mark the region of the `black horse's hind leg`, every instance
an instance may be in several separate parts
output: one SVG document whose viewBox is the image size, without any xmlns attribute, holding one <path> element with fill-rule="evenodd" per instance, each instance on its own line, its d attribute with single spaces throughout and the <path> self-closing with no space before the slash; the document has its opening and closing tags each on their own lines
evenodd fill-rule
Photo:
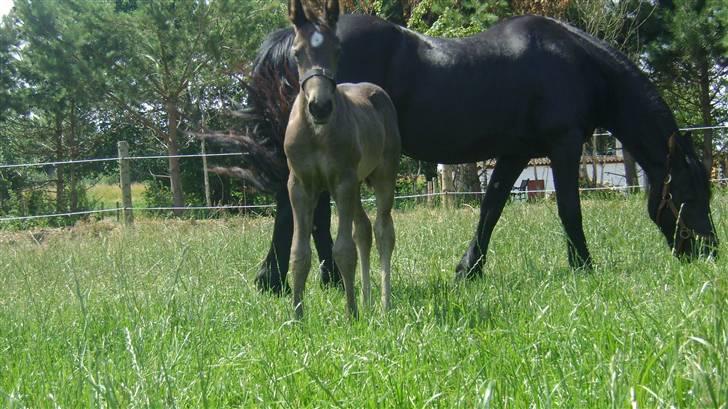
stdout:
<svg viewBox="0 0 728 409">
<path fill-rule="evenodd" d="M 293 226 L 292 210 L 287 190 L 282 190 L 276 196 L 276 215 L 274 225 L 273 239 L 268 253 L 256 277 L 256 284 L 261 291 L 271 291 L 277 294 L 290 293 L 290 287 L 286 280 L 289 264 L 290 251 L 292 242 Z M 329 193 L 323 193 L 320 198 L 314 213 L 314 228 L 313 237 L 315 246 L 322 264 L 321 268 L 322 280 L 323 285 L 341 285 L 341 277 L 333 261 L 332 250 L 332 240 L 330 230 L 330 220 L 331 214 Z"/>
<path fill-rule="evenodd" d="M 572 268 L 583 268 L 590 269 L 592 265 L 591 257 L 587 248 L 582 223 L 582 217 L 578 187 L 579 165 L 581 154 L 581 145 L 584 138 L 574 138 L 561 145 L 550 154 L 557 198 L 558 213 L 566 233 L 569 263 Z"/>
<path fill-rule="evenodd" d="M 314 219 L 313 238 L 320 262 L 321 282 L 322 286 L 330 286 L 343 288 L 343 283 L 338 268 L 334 262 L 332 253 L 333 243 L 330 230 L 331 220 L 330 194 L 327 192 L 323 192 L 320 197 L 314 213 Z"/>
<path fill-rule="evenodd" d="M 475 235 L 456 269 L 456 279 L 471 278 L 482 275 L 482 267 L 485 261 L 485 257 L 492 232 L 502 212 L 504 206 L 509 196 L 514 183 L 528 162 L 529 157 L 502 157 L 497 160 L 495 168 L 481 203 L 480 217 Z"/>
<path fill-rule="evenodd" d="M 290 293 L 290 288 L 286 280 L 286 275 L 288 271 L 290 252 L 292 242 L 293 228 L 293 218 L 291 205 L 287 190 L 283 189 L 276 194 L 276 212 L 272 242 L 268 253 L 256 277 L 256 284 L 261 291 L 271 291 L 277 294 L 284 292 Z"/>
</svg>

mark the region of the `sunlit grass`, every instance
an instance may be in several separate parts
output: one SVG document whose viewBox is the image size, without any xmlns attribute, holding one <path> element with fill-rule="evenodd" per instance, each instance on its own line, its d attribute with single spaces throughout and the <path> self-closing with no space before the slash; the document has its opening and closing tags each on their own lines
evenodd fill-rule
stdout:
<svg viewBox="0 0 728 409">
<path fill-rule="evenodd" d="M 88 194 L 92 200 L 99 202 L 105 208 L 116 208 L 121 201 L 121 187 L 117 184 L 96 184 L 88 189 Z M 133 183 L 131 186 L 133 202 L 135 207 L 144 207 L 144 198 L 143 194 L 145 189 L 144 185 L 140 183 Z"/>
<path fill-rule="evenodd" d="M 396 212 L 397 245 L 394 259 L 393 310 L 385 316 L 376 308 L 363 311 L 360 321 L 349 322 L 340 291 L 320 289 L 316 274 L 310 275 L 304 322 L 294 323 L 289 298 L 258 294 L 252 281 L 266 251 L 273 219 L 254 218 L 207 221 L 143 221 L 126 231 L 110 221 L 47 235 L 40 241 L 23 235 L 0 243 L 0 403 L 7 407 L 268 407 L 561 407 L 574 408 L 677 407 L 724 408 L 728 400 L 727 355 L 728 267 L 725 244 L 721 244 L 722 258 L 685 264 L 671 257 L 662 237 L 647 217 L 643 199 L 584 200 L 585 230 L 595 262 L 594 272 L 573 272 L 568 268 L 563 235 L 553 202 L 508 205 L 495 231 L 484 278 L 455 285 L 452 272 L 474 229 L 478 211 L 466 208 L 453 211 L 422 208 Z M 714 214 L 722 243 L 728 239 L 726 195 L 714 197 Z"/>
</svg>

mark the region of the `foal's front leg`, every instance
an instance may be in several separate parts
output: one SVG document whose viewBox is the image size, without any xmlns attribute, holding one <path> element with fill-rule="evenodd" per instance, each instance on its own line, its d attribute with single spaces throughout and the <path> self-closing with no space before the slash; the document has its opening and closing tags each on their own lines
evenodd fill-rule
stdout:
<svg viewBox="0 0 728 409">
<path fill-rule="evenodd" d="M 357 318 L 358 314 L 354 284 L 357 256 L 355 244 L 352 236 L 353 230 L 353 221 L 356 210 L 358 196 L 359 184 L 355 174 L 350 174 L 342 175 L 339 183 L 332 192 L 337 208 L 339 219 L 338 230 L 333 249 L 334 259 L 341 273 L 344 284 L 347 302 L 347 310 L 353 318 Z"/>
<path fill-rule="evenodd" d="M 313 223 L 313 211 L 317 195 L 291 172 L 288 182 L 288 187 L 293 213 L 293 237 L 291 249 L 291 272 L 293 280 L 293 304 L 296 318 L 301 319 L 303 315 L 303 296 L 306 281 L 311 265 L 311 247 L 310 242 Z"/>
</svg>

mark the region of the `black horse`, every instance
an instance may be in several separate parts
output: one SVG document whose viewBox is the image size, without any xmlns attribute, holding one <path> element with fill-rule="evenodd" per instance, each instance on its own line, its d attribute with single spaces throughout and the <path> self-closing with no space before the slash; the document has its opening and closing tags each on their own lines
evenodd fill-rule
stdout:
<svg viewBox="0 0 728 409">
<path fill-rule="evenodd" d="M 647 210 L 678 257 L 716 253 L 717 237 L 709 215 L 710 187 L 706 172 L 697 157 L 689 135 L 680 134 L 673 115 L 649 80 L 628 58 L 605 43 L 569 25 L 550 18 L 525 16 L 508 19 L 477 35 L 460 39 L 431 38 L 368 15 L 343 15 L 338 22 L 337 34 L 341 41 L 341 54 L 336 77 L 339 82 L 373 82 L 388 91 L 398 111 L 403 153 L 415 159 L 443 163 L 461 163 L 498 158 L 483 199 L 476 233 L 455 271 L 458 278 L 480 276 L 490 238 L 514 182 L 531 157 L 550 157 L 557 191 L 557 208 L 567 237 L 569 264 L 575 268 L 589 268 L 592 263 L 584 235 L 577 182 L 583 142 L 598 128 L 609 129 L 645 170 L 651 186 Z M 263 119 L 256 135 L 239 139 L 243 149 L 251 151 L 259 184 L 276 193 L 277 209 L 272 246 L 256 279 L 260 289 L 285 290 L 292 233 L 292 218 L 289 200 L 285 190 L 286 171 L 282 150 L 283 133 L 292 101 L 298 90 L 297 71 L 290 51 L 294 30 L 285 29 L 272 33 L 260 48 L 252 76 L 254 111 Z M 323 283 L 337 280 L 331 254 L 329 195 L 322 195 L 315 216 L 314 240 L 321 261 Z"/>
</svg>

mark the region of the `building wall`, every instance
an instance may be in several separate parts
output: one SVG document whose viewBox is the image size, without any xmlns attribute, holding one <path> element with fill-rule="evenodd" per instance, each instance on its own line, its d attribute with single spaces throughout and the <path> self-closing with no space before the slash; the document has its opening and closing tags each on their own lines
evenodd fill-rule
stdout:
<svg viewBox="0 0 728 409">
<path fill-rule="evenodd" d="M 626 186 L 625 170 L 623 162 L 614 162 L 616 163 L 597 164 L 597 180 L 604 185 L 610 186 L 621 187 Z M 528 179 L 532 180 L 537 179 L 544 180 L 545 190 L 550 191 L 555 189 L 552 171 L 549 165 L 539 165 L 537 166 L 530 166 L 524 169 L 515 183 L 513 188 L 516 189 L 520 186 L 522 181 Z M 643 186 L 647 184 L 646 175 L 638 164 L 637 172 L 640 182 Z M 589 176 L 593 181 L 593 169 L 591 164 L 587 164 L 586 169 Z M 487 180 L 490 180 L 493 172 L 493 168 L 487 168 L 485 173 L 487 174 Z"/>
</svg>

